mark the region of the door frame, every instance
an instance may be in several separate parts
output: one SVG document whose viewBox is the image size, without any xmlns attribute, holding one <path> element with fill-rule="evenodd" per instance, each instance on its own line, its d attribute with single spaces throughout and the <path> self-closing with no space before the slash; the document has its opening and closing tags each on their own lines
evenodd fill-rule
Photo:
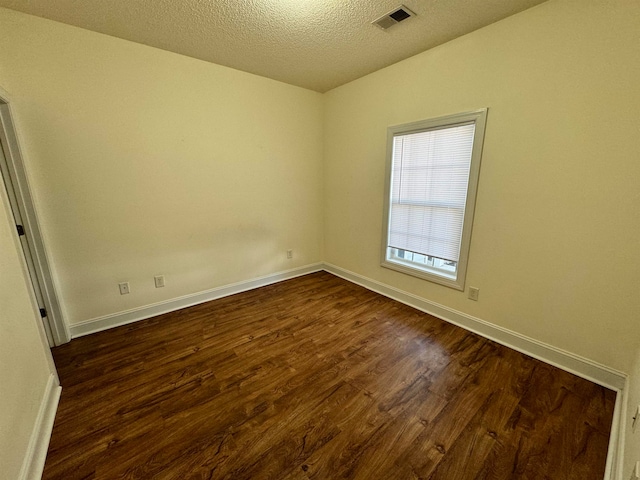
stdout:
<svg viewBox="0 0 640 480">
<path fill-rule="evenodd" d="M 24 252 L 26 256 L 30 254 L 31 259 L 25 258 L 30 274 L 35 277 L 35 284 L 39 285 L 41 295 L 47 315 L 43 318 L 45 330 L 52 346 L 69 342 L 71 338 L 70 330 L 63 317 L 45 248 L 31 193 L 27 176 L 11 111 L 9 95 L 0 86 L 0 138 L 3 148 L 4 155 L 0 157 L 2 176 L 7 191 L 11 209 L 14 213 L 14 217 L 20 218 L 25 231 L 25 235 L 29 250 Z"/>
</svg>

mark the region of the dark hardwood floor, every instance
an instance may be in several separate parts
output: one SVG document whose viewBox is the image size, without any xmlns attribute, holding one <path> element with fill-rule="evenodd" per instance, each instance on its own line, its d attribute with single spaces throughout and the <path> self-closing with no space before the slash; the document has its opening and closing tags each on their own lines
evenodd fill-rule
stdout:
<svg viewBox="0 0 640 480">
<path fill-rule="evenodd" d="M 577 479 L 602 479 L 616 393 L 323 272 L 276 284 L 78 339 L 53 350 L 63 389 L 44 472 L 44 479 L 344 479 Z"/>
</svg>

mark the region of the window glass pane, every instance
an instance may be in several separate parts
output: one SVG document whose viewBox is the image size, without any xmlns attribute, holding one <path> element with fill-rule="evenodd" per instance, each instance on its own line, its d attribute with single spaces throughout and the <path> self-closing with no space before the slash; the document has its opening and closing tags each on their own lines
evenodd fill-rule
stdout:
<svg viewBox="0 0 640 480">
<path fill-rule="evenodd" d="M 467 124 L 395 136 L 393 147 L 391 199 L 389 230 L 389 246 L 451 261 L 457 262 L 459 257 L 475 127 L 475 122 Z"/>
</svg>

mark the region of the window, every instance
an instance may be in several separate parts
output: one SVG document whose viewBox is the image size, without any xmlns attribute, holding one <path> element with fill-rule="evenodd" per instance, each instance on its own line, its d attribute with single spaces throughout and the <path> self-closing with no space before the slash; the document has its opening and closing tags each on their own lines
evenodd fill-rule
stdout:
<svg viewBox="0 0 640 480">
<path fill-rule="evenodd" d="M 385 200 L 382 266 L 413 275 L 463 291 L 471 233 L 487 110 L 482 110 L 392 127 L 388 129 L 388 158 Z"/>
</svg>

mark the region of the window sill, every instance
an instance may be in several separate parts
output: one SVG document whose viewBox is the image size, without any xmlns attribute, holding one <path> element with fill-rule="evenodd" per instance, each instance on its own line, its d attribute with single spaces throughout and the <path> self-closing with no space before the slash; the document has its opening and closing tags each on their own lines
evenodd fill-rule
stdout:
<svg viewBox="0 0 640 480">
<path fill-rule="evenodd" d="M 381 264 L 382 267 L 390 269 L 425 280 L 458 290 L 464 291 L 464 283 L 459 280 L 456 275 L 447 275 L 446 273 L 434 272 L 433 273 L 429 271 L 420 269 L 403 264 L 394 262 L 389 260 L 385 260 Z"/>
</svg>

